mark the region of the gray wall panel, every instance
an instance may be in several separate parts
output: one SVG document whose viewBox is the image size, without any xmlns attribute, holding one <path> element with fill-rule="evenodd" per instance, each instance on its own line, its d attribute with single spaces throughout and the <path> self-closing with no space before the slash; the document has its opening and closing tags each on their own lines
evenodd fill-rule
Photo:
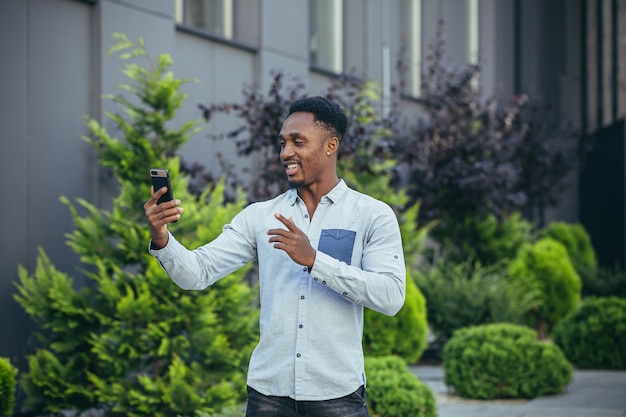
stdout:
<svg viewBox="0 0 626 417">
<path fill-rule="evenodd" d="M 0 322 L 0 356 L 9 357 L 16 366 L 23 366 L 25 361 L 21 358 L 28 332 L 26 315 L 13 299 L 15 288 L 13 283 L 17 278 L 17 265 L 32 266 L 32 261 L 27 255 L 30 242 L 27 238 L 28 226 L 28 207 L 27 180 L 29 175 L 28 166 L 28 138 L 27 119 L 28 105 L 27 96 L 28 86 L 27 82 L 28 2 L 14 0 L 0 2 L 0 53 L 4 63 L 0 67 L 0 89 L 3 93 L 0 98 L 0 183 L 5 191 L 5 203 L 0 205 L 0 216 L 3 220 L 3 236 L 0 253 Z"/>
<path fill-rule="evenodd" d="M 270 49 L 276 53 L 291 55 L 294 59 L 308 61 L 309 31 L 308 6 L 308 2 L 304 1 L 282 0 L 265 0 L 261 9 L 261 21 L 260 25 L 261 35 L 261 49 Z"/>
<path fill-rule="evenodd" d="M 29 215 L 30 228 L 29 239 L 33 243 L 42 244 L 54 263 L 62 269 L 68 269 L 75 264 L 75 258 L 65 256 L 67 249 L 64 244 L 64 234 L 73 229 L 69 210 L 59 202 L 59 196 L 64 195 L 72 199 L 76 197 L 90 198 L 91 148 L 80 138 L 87 132 L 83 124 L 83 118 L 90 110 L 90 81 L 89 6 L 81 3 L 62 0 L 33 1 L 31 13 L 31 28 L 37 28 L 30 34 L 29 57 L 29 78 L 30 174 L 28 184 L 30 200 Z M 29 249 L 33 256 L 37 248 L 32 243 Z"/>
<path fill-rule="evenodd" d="M 68 209 L 59 202 L 59 195 L 90 198 L 89 174 L 93 160 L 89 147 L 79 137 L 84 134 L 83 117 L 90 110 L 90 72 L 89 29 L 91 6 L 85 3 L 63 0 L 6 0 L 0 3 L 0 49 L 5 63 L 0 70 L 0 86 L 4 92 L 0 117 L 0 134 L 2 142 L 0 173 L 12 182 L 4 188 L 10 191 L 11 203 L 3 205 L 1 218 L 8 219 L 3 226 L 7 236 L 11 236 L 10 244 L 3 245 L 0 255 L 0 317 L 11 317 L 0 324 L 0 356 L 10 356 L 21 370 L 26 368 L 25 353 L 32 349 L 33 338 L 30 319 L 13 299 L 18 264 L 24 266 L 32 275 L 39 246 L 45 250 L 57 268 L 72 274 L 76 273 L 77 258 L 65 244 L 64 234 L 73 229 Z"/>
<path fill-rule="evenodd" d="M 254 77 L 256 55 L 249 52 L 214 43 L 206 39 L 180 32 L 176 35 L 175 51 L 173 55 L 175 66 L 176 76 L 193 78 L 198 80 L 183 87 L 183 91 L 189 95 L 179 114 L 179 122 L 202 118 L 198 103 L 241 102 L 243 98 L 242 91 L 245 84 L 249 84 Z M 208 139 L 209 134 L 223 133 L 238 126 L 238 121 L 233 118 L 215 116 L 208 125 L 203 123 L 204 129 L 193 137 L 181 150 L 183 157 L 190 162 L 198 162 L 211 170 L 214 175 L 222 174 L 215 154 L 221 152 L 228 160 L 237 164 L 240 168 L 247 164 L 236 156 L 234 142 L 225 140 L 215 141 Z"/>
</svg>

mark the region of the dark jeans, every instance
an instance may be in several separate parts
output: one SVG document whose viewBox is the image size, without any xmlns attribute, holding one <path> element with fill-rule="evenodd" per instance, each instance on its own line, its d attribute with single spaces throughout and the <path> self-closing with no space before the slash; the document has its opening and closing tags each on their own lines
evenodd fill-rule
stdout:
<svg viewBox="0 0 626 417">
<path fill-rule="evenodd" d="M 246 413 L 246 417 L 369 417 L 366 400 L 365 388 L 362 385 L 358 390 L 344 397 L 329 400 L 319 401 L 296 401 L 289 397 L 266 396 L 248 387 L 248 400 Z"/>
</svg>

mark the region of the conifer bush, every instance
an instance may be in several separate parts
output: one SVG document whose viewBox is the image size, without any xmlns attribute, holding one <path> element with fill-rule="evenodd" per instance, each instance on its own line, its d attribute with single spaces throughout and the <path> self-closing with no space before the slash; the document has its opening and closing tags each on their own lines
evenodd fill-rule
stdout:
<svg viewBox="0 0 626 417">
<path fill-rule="evenodd" d="M 563 391 L 572 380 L 572 367 L 558 346 L 548 342 L 542 342 L 537 339 L 537 334 L 533 329 L 511 324 L 497 323 L 468 327 L 457 330 L 445 346 L 443 354 L 443 366 L 446 384 L 453 388 L 455 394 L 467 398 L 486 400 L 499 399 L 532 399 L 540 396 L 557 394 Z"/>
<path fill-rule="evenodd" d="M 516 258 L 509 264 L 508 273 L 511 280 L 521 287 L 521 291 L 526 294 L 536 292 L 538 296 L 525 314 L 526 323 L 538 331 L 541 338 L 549 334 L 557 323 L 568 315 L 576 310 L 581 294 L 581 281 L 571 262 L 566 249 L 562 244 L 553 239 L 545 237 L 532 244 L 525 244 L 520 250 Z"/>
<path fill-rule="evenodd" d="M 436 403 L 434 395 L 428 386 L 422 382 L 408 370 L 403 359 L 393 355 L 378 357 L 365 357 L 365 368 L 367 376 L 367 399 L 370 415 L 384 417 L 437 417 Z"/>
<path fill-rule="evenodd" d="M 16 368 L 12 366 L 8 358 L 0 357 L 0 417 L 11 417 L 13 410 L 15 400 L 16 384 L 16 377 L 18 372 Z"/>
<path fill-rule="evenodd" d="M 568 360 L 579 368 L 588 369 L 601 369 L 626 370 L 626 299 L 615 297 L 590 297 L 584 301 L 578 310 L 559 323 L 555 328 L 553 334 L 554 343 L 561 348 Z"/>
<path fill-rule="evenodd" d="M 170 172 L 174 196 L 182 201 L 186 213 L 171 229 L 184 244 L 193 248 L 215 237 L 227 221 L 246 204 L 241 192 L 233 203 L 224 203 L 224 180 L 220 181 L 199 196 L 191 195 L 187 190 L 189 179 L 179 171 L 181 163 L 175 152 L 196 132 L 199 121 L 189 121 L 174 129 L 171 122 L 187 96 L 180 91 L 182 85 L 192 80 L 175 78 L 170 68 L 174 63 L 166 53 L 151 58 L 141 41 L 134 43 L 118 33 L 111 51 L 128 61 L 123 70 L 130 82 L 119 87 L 124 93 L 106 96 L 118 104 L 119 112 L 108 114 L 122 138 L 117 138 L 95 119 L 87 119 L 90 136 L 85 138 L 96 150 L 99 164 L 110 169 L 119 184 L 119 195 L 114 199 L 112 211 L 103 210 L 84 200 L 62 199 L 72 213 L 75 229 L 67 235 L 67 244 L 80 255 L 88 285 L 77 289 L 73 277 L 57 269 L 41 248 L 33 274 L 20 266 L 17 300 L 39 327 L 40 348 L 28 358 L 29 369 L 22 378 L 27 410 L 34 413 L 57 414 L 67 410 L 78 412 L 95 409 L 131 416 L 190 416 L 197 412 L 215 412 L 244 402 L 247 361 L 257 338 L 258 314 L 253 289 L 243 280 L 246 268 L 233 273 L 205 291 L 183 291 L 172 282 L 148 251 L 149 233 L 142 206 L 150 195 L 150 167 L 164 167 Z"/>
</svg>

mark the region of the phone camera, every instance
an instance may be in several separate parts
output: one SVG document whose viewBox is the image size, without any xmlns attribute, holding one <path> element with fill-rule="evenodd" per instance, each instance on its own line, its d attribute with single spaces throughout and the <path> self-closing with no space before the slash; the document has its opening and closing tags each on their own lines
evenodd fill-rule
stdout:
<svg viewBox="0 0 626 417">
<path fill-rule="evenodd" d="M 156 175 L 157 173 L 157 171 L 153 171 L 155 170 L 151 171 L 152 176 L 153 175 Z"/>
</svg>

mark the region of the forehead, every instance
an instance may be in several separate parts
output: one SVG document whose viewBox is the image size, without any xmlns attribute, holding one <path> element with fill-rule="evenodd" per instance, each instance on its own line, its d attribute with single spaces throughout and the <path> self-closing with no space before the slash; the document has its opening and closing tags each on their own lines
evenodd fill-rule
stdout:
<svg viewBox="0 0 626 417">
<path fill-rule="evenodd" d="M 279 136 L 284 137 L 297 135 L 298 136 L 309 136 L 322 133 L 323 131 L 322 126 L 314 120 L 314 116 L 312 113 L 304 112 L 296 112 L 288 116 L 283 123 Z"/>
</svg>

